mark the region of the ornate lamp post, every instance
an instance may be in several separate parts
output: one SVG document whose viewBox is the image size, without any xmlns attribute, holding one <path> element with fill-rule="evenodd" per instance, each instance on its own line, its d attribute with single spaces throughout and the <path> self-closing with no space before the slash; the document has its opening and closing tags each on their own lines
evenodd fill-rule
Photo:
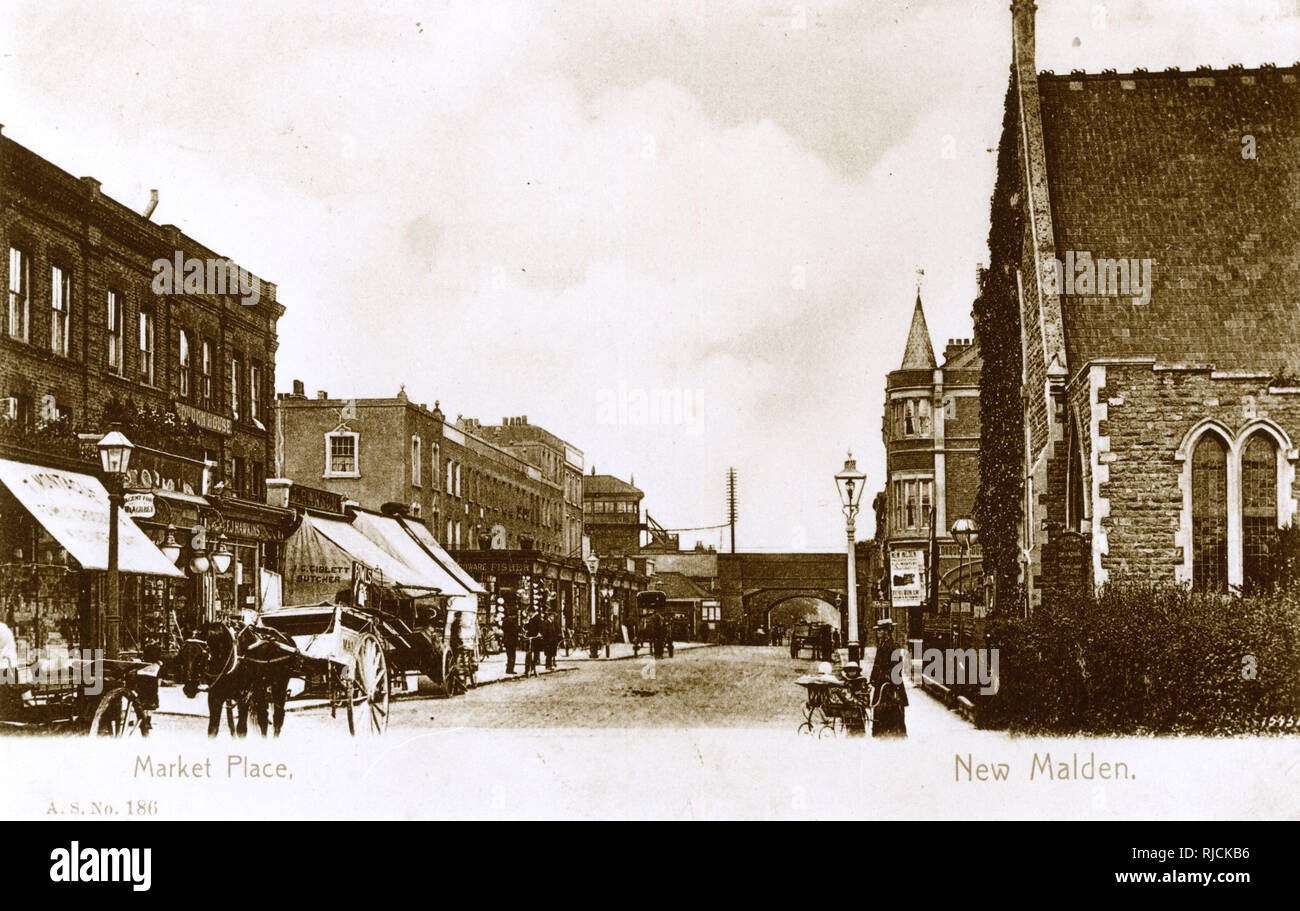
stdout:
<svg viewBox="0 0 1300 911">
<path fill-rule="evenodd" d="M 955 521 L 951 530 L 951 535 L 961 547 L 961 560 L 958 579 L 958 591 L 959 599 L 964 600 L 961 596 L 961 587 L 965 582 L 964 578 L 966 559 L 969 549 L 977 539 L 978 535 L 977 529 L 973 520 L 966 518 L 962 518 Z M 972 601 L 972 614 L 973 612 L 973 599 Z"/>
<path fill-rule="evenodd" d="M 104 643 L 106 658 L 115 659 L 120 655 L 120 639 L 121 605 L 119 571 L 119 510 L 124 498 L 123 492 L 124 478 L 129 466 L 133 444 L 119 430 L 112 430 L 101 439 L 97 445 L 107 485 L 109 505 L 108 563 L 104 631 Z"/>
<path fill-rule="evenodd" d="M 847 533 L 848 653 L 850 662 L 861 661 L 861 645 L 859 639 L 855 547 L 855 520 L 865 485 L 866 475 L 858 469 L 850 451 L 843 468 L 835 477 L 846 521 Z"/>
</svg>

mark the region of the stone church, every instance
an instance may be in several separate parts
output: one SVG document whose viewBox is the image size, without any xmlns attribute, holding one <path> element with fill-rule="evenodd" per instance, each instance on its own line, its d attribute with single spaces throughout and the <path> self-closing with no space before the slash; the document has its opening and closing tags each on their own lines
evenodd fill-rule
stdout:
<svg viewBox="0 0 1300 911">
<path fill-rule="evenodd" d="M 991 255 L 990 271 L 1001 270 L 1020 319 L 976 328 L 983 349 L 988 334 L 1017 333 L 1024 432 L 1017 554 L 1029 610 L 1055 585 L 1102 584 L 1124 576 L 1225 592 L 1266 576 L 1270 540 L 1296 513 L 1295 471 L 1300 424 L 1300 66 L 1057 74 L 1035 70 L 1035 3 L 1018 0 L 1012 4 L 1013 65 L 999 158 L 993 223 L 1018 226 Z"/>
</svg>

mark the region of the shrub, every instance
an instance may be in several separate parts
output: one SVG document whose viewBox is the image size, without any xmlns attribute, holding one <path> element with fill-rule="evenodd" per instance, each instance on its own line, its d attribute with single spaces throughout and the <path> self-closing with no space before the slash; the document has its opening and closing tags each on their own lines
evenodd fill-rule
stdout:
<svg viewBox="0 0 1300 911">
<path fill-rule="evenodd" d="M 1294 729 L 1300 721 L 1300 585 L 1291 584 L 1271 594 L 1231 597 L 1194 593 L 1180 586 L 1122 583 L 1109 585 L 1097 595 L 1064 595 L 1026 619 L 991 619 L 988 644 L 999 649 L 1000 691 L 981 700 L 981 722 L 1023 733 L 1088 734 L 1182 733 L 1227 734 Z"/>
</svg>

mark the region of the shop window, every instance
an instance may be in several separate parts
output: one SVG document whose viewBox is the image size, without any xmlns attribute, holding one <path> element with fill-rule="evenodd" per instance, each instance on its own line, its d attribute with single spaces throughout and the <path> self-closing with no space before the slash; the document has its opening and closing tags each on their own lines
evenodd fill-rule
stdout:
<svg viewBox="0 0 1300 911">
<path fill-rule="evenodd" d="M 1191 474 L 1192 490 L 1193 585 L 1198 590 L 1217 592 L 1226 591 L 1228 554 L 1227 537 L 1227 449 L 1223 440 L 1213 433 L 1207 433 L 1197 442 L 1193 455 Z"/>
<path fill-rule="evenodd" d="M 326 433 L 326 477 L 359 477 L 359 435 L 354 432 L 341 432 Z"/>
<path fill-rule="evenodd" d="M 1243 583 L 1248 587 L 1271 584 L 1278 525 L 1277 451 L 1271 436 L 1257 432 L 1251 436 L 1243 451 L 1241 464 L 1242 484 Z"/>
<path fill-rule="evenodd" d="M 25 342 L 29 340 L 30 292 L 30 259 L 26 251 L 10 246 L 9 253 L 7 333 L 12 338 Z"/>
</svg>

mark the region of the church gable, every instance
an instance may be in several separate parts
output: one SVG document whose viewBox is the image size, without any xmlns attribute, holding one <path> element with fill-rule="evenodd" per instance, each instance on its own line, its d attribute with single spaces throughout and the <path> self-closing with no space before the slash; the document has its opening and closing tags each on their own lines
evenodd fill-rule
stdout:
<svg viewBox="0 0 1300 911">
<path fill-rule="evenodd" d="M 1066 348 L 1071 373 L 1097 358 L 1150 357 L 1161 363 L 1286 372 L 1300 368 L 1300 88 L 1296 67 L 1259 69 L 1037 77 L 1058 270 L 1041 276 L 1048 287 L 1058 278 Z"/>
</svg>

